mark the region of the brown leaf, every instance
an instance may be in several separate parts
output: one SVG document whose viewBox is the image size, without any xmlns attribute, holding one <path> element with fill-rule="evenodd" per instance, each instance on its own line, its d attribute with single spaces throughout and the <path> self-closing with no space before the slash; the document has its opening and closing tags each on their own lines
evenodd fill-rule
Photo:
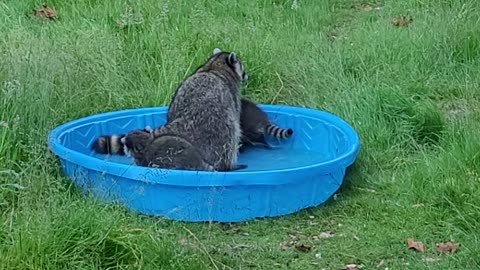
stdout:
<svg viewBox="0 0 480 270">
<path fill-rule="evenodd" d="M 391 21 L 391 23 L 395 26 L 405 26 L 411 23 L 413 20 L 412 18 L 405 16 L 399 16 L 401 17 L 393 18 Z"/>
<path fill-rule="evenodd" d="M 438 252 L 443 253 L 453 253 L 457 250 L 460 245 L 460 244 L 449 241 L 448 242 L 440 243 L 436 244 L 437 250 Z"/>
<path fill-rule="evenodd" d="M 46 5 L 47 4 L 42 4 L 42 7 L 40 8 L 33 9 L 33 14 L 37 16 L 44 17 L 50 19 L 54 19 L 58 16 L 54 7 L 51 8 Z"/>
<path fill-rule="evenodd" d="M 303 244 L 301 243 L 297 243 L 296 245 L 295 243 L 295 248 L 303 252 L 305 252 L 305 253 L 310 251 L 311 249 L 311 247 Z"/>
<path fill-rule="evenodd" d="M 407 243 L 408 249 L 413 249 L 417 251 L 424 252 L 424 244 L 420 241 L 415 241 L 411 238 L 407 238 Z"/>
</svg>

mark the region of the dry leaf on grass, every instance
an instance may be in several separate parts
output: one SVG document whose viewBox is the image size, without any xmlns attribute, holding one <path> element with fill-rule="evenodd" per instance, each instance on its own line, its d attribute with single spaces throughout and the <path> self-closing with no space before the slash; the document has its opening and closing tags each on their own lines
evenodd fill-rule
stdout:
<svg viewBox="0 0 480 270">
<path fill-rule="evenodd" d="M 303 244 L 301 243 L 297 243 L 296 245 L 295 243 L 295 248 L 303 252 L 305 252 L 305 253 L 310 251 L 311 249 L 311 247 Z"/>
<path fill-rule="evenodd" d="M 424 244 L 420 241 L 416 241 L 411 238 L 407 238 L 407 245 L 408 249 L 413 249 L 417 251 L 424 252 Z"/>
<path fill-rule="evenodd" d="M 410 17 L 404 16 L 399 16 L 401 17 L 393 18 L 391 21 L 391 23 L 395 26 L 405 26 L 411 23 L 414 20 Z"/>
<path fill-rule="evenodd" d="M 438 252 L 443 253 L 454 253 L 458 248 L 460 244 L 449 241 L 448 242 L 440 243 L 436 244 L 437 250 Z"/>
<path fill-rule="evenodd" d="M 57 15 L 56 11 L 54 7 L 51 8 L 46 5 L 47 4 L 42 4 L 42 7 L 40 8 L 33 9 L 32 11 L 34 15 L 47 18 L 50 19 L 55 19 Z"/>
</svg>

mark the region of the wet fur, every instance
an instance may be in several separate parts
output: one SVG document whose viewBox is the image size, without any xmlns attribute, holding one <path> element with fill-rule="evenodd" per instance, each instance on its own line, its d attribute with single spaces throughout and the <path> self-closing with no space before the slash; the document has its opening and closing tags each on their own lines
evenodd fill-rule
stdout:
<svg viewBox="0 0 480 270">
<path fill-rule="evenodd" d="M 192 170 L 197 170 L 212 171 L 213 167 L 205 162 L 202 157 L 197 148 L 187 141 L 186 140 L 175 135 L 163 135 L 156 138 L 151 132 L 147 132 L 144 130 L 135 130 L 128 133 L 122 141 L 125 147 L 125 151 L 129 156 L 133 157 L 136 164 L 140 166 L 145 166 L 169 169 Z"/>
</svg>

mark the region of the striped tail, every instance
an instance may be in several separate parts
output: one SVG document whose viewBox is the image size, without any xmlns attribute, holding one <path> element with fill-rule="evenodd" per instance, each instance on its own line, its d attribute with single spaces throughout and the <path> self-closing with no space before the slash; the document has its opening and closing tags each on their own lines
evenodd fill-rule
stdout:
<svg viewBox="0 0 480 270">
<path fill-rule="evenodd" d="M 265 130 L 268 135 L 279 138 L 284 139 L 285 139 L 293 135 L 293 130 L 290 128 L 281 128 L 279 127 L 274 124 L 270 124 L 266 126 Z"/>
<path fill-rule="evenodd" d="M 91 150 L 92 149 L 96 152 L 102 154 L 114 154 L 125 155 L 124 148 L 124 146 L 121 140 L 125 135 L 126 134 L 119 134 L 115 135 L 104 135 L 100 136 L 95 140 L 91 146 Z"/>
</svg>

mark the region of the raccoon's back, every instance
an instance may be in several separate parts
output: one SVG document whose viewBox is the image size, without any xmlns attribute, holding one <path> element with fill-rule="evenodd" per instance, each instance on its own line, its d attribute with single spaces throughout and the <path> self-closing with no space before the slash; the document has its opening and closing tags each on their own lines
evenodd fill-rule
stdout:
<svg viewBox="0 0 480 270">
<path fill-rule="evenodd" d="M 183 82 L 176 91 L 175 95 L 170 104 L 167 117 L 168 121 L 172 121 L 177 118 L 189 115 L 195 116 L 199 111 L 203 111 L 204 108 L 211 108 L 214 110 L 225 110 L 232 107 L 238 114 L 240 110 L 239 91 L 239 85 L 235 84 L 227 83 L 224 79 L 217 75 L 212 73 L 202 72 L 204 73 L 195 73 Z"/>
<path fill-rule="evenodd" d="M 176 94 L 169 108 L 168 119 L 170 129 L 191 142 L 198 148 L 204 157 L 205 161 L 219 169 L 231 164 L 236 158 L 237 146 L 240 140 L 240 93 L 238 84 L 226 84 L 224 79 L 215 74 L 205 72 L 195 74 L 183 82 L 181 86 L 177 89 Z"/>
</svg>

